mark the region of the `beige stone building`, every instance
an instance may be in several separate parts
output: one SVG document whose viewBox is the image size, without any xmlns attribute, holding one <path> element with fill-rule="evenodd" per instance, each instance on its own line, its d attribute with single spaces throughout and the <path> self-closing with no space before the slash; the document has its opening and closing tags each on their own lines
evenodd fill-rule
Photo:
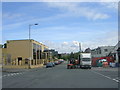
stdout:
<svg viewBox="0 0 120 90">
<path fill-rule="evenodd" d="M 21 68 L 19 67 L 28 68 L 37 67 L 41 66 L 48 61 L 49 57 L 49 52 L 45 52 L 43 51 L 48 50 L 48 47 L 44 45 L 43 44 L 36 41 L 32 39 L 31 40 L 27 39 L 25 40 L 8 40 L 6 43 L 6 48 L 3 48 L 2 51 L 3 57 L 3 61 L 5 66 L 17 67 Z"/>
</svg>

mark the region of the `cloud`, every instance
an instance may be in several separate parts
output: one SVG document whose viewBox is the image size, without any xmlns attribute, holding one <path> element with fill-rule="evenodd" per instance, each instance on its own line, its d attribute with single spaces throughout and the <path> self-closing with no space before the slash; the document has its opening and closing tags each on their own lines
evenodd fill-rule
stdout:
<svg viewBox="0 0 120 90">
<path fill-rule="evenodd" d="M 74 16 L 75 17 L 84 17 L 88 19 L 93 20 L 106 19 L 110 17 L 109 15 L 98 10 L 93 8 L 90 8 L 89 5 L 86 7 L 81 6 L 81 4 L 77 3 L 54 3 L 50 2 L 52 3 L 45 3 L 47 4 L 49 8 L 55 8 L 56 11 L 56 8 L 60 10 L 60 13 L 55 14 L 57 15 L 46 17 L 42 17 L 29 19 L 26 17 L 24 17 L 28 19 L 26 20 L 21 21 L 23 22 L 13 23 L 12 23 L 8 25 L 4 25 L 5 30 L 10 30 L 8 29 L 14 30 L 18 30 L 22 32 L 21 34 L 16 31 L 19 33 L 16 35 L 19 39 L 18 35 L 19 34 L 19 36 L 23 37 L 23 36 L 27 37 L 28 36 L 27 31 L 26 32 L 27 35 L 22 35 L 22 33 L 26 33 L 23 31 L 22 31 L 21 27 L 25 27 L 22 25 L 27 25 L 35 22 L 40 22 L 40 29 L 36 30 L 36 32 L 34 32 L 34 28 L 31 30 L 32 34 L 33 35 L 35 40 L 39 40 L 37 39 L 41 40 L 44 36 L 44 39 L 50 39 L 42 42 L 43 43 L 51 48 L 58 50 L 60 52 L 77 52 L 79 49 L 79 42 L 81 43 L 82 47 L 83 50 L 88 47 L 93 48 L 104 45 L 112 45 L 116 44 L 117 35 L 113 32 L 108 32 L 106 33 L 106 30 L 104 29 L 105 31 L 101 30 L 98 28 L 93 28 L 95 29 L 91 28 L 87 27 L 90 30 L 85 30 L 88 23 L 85 23 L 82 27 L 80 26 L 72 26 L 73 23 L 71 23 L 71 26 L 66 26 L 66 24 L 62 26 L 58 25 L 59 26 L 50 26 L 44 27 L 44 24 L 42 23 L 46 23 L 46 21 L 48 26 L 50 22 L 58 23 L 53 21 L 57 20 L 58 18 L 59 20 L 65 18 Z M 19 14 L 13 14 L 8 13 L 4 14 L 4 17 L 11 19 L 21 17 L 23 15 Z M 17 37 L 14 36 L 16 32 L 14 34 L 8 34 L 9 38 L 11 35 L 13 39 Z M 57 40 L 57 42 L 52 42 L 55 40 Z M 60 32 L 59 34 L 59 31 L 64 31 L 64 32 Z M 93 27 L 96 25 L 94 23 Z M 51 37 L 53 39 L 50 41 Z M 47 30 L 49 30 L 48 34 L 47 31 Z M 99 27 L 102 29 L 99 25 L 98 27 Z M 108 5 L 109 7 L 111 6 L 109 5 Z M 40 37 L 43 36 L 42 38 Z M 97 22 L 96 24 L 98 24 Z M 43 27 L 41 26 L 43 25 Z M 83 28 L 84 26 L 85 28 Z M 78 31 L 79 29 L 79 33 Z M 66 30 L 67 32 L 66 34 Z M 19 29 L 16 29 L 17 28 Z M 39 32 L 41 33 L 38 33 Z M 109 33 L 109 36 L 108 34 Z M 36 39 L 35 38 L 36 36 Z M 70 40 L 72 41 L 69 41 Z M 79 40 L 81 41 L 78 41 Z"/>
<path fill-rule="evenodd" d="M 16 19 L 18 22 L 13 23 L 15 22 L 7 24 L 3 24 L 4 29 L 7 30 L 15 29 L 21 27 L 23 27 L 23 25 L 27 25 L 35 23 L 43 24 L 47 22 L 48 23 L 50 23 L 55 20 L 65 17 L 67 17 L 67 14 L 59 14 L 52 16 L 45 17 L 43 18 L 37 18 L 31 17 L 31 18 L 27 16 L 24 16 L 24 19 L 23 17 L 21 14 L 22 17 L 16 18 L 21 15 L 15 15 L 17 16 L 14 15 L 10 17 L 6 14 L 7 15 L 4 15 L 3 21 L 6 22 L 7 20 L 7 19 L 11 18 L 15 18 L 13 19 L 18 18 Z"/>
<path fill-rule="evenodd" d="M 15 19 L 20 17 L 24 15 L 21 14 L 19 14 L 17 13 L 18 14 L 7 13 L 3 13 L 3 18 L 10 19 Z"/>
<path fill-rule="evenodd" d="M 63 45 L 68 45 L 68 42 L 63 42 L 62 46 Z"/>
<path fill-rule="evenodd" d="M 79 50 L 79 43 L 81 43 L 81 47 L 83 51 L 87 48 L 88 48 L 88 47 L 92 49 L 102 46 L 115 46 L 117 44 L 118 40 L 118 32 L 114 30 L 115 31 L 110 31 L 105 33 L 101 35 L 101 39 L 100 37 L 98 38 L 93 39 L 95 40 L 89 40 L 89 39 L 85 41 L 82 42 L 78 41 L 71 41 L 57 42 L 48 41 L 44 42 L 43 43 L 51 48 L 55 49 L 56 50 L 60 52 L 58 53 L 63 53 L 78 52 Z"/>
<path fill-rule="evenodd" d="M 100 2 L 100 4 L 108 8 L 113 9 L 118 9 L 118 4 L 120 3 L 116 2 Z"/>
<path fill-rule="evenodd" d="M 109 15 L 104 13 L 100 13 L 100 12 L 94 9 L 93 8 L 80 6 L 80 3 L 62 3 L 64 2 L 60 3 L 58 3 L 52 2 L 54 3 L 49 2 L 47 3 L 50 8 L 57 8 L 63 12 L 68 13 L 69 13 L 69 17 L 70 16 L 74 15 L 73 16 L 81 17 L 85 17 L 89 19 L 95 20 L 102 19 L 106 19 L 110 17 Z"/>
<path fill-rule="evenodd" d="M 17 13 L 15 14 L 8 12 L 3 13 L 3 22 L 4 20 L 3 24 L 4 28 L 9 30 L 10 29 L 16 29 L 20 27 L 21 27 L 26 24 L 35 23 L 37 22 L 41 24 L 48 22 L 52 22 L 51 21 L 53 22 L 58 19 L 65 18 L 70 17 L 68 18 L 73 17 L 84 17 L 90 20 L 93 20 L 106 19 L 110 17 L 108 14 L 100 12 L 100 11 L 93 8 L 90 8 L 89 5 L 86 7 L 81 6 L 81 4 L 79 3 L 74 3 L 66 2 L 68 3 L 62 2 L 61 3 L 59 2 L 60 3 L 55 2 L 51 3 L 53 2 L 48 2 L 44 3 L 49 7 L 46 8 L 56 8 L 60 10 L 61 12 L 51 16 L 39 18 L 33 17 L 28 16 L 30 15 L 26 15 L 23 13 Z M 9 21 L 10 21 L 13 20 L 12 21 L 16 20 L 14 21 L 18 21 L 14 23 L 14 22 L 11 23 L 6 25 L 5 23 L 4 25 L 4 21 L 5 22 L 7 21 L 8 23 L 8 20 L 6 19 L 12 19 L 10 20 Z M 30 8 L 28 7 L 27 7 L 25 8 Z M 37 5 L 36 7 L 38 7 Z"/>
<path fill-rule="evenodd" d="M 102 35 L 101 36 L 101 37 L 95 39 L 97 40 L 91 41 L 93 40 L 89 41 L 86 41 L 82 43 L 82 46 L 85 51 L 85 47 L 86 49 L 88 47 L 92 49 L 96 48 L 100 46 L 115 46 L 117 44 L 118 40 L 118 31 L 117 31 L 113 30 L 115 31 L 110 31 L 105 33 Z"/>
<path fill-rule="evenodd" d="M 77 41 L 73 41 L 73 45 L 78 46 L 79 46 L 79 42 Z"/>
<path fill-rule="evenodd" d="M 76 52 L 78 48 L 79 47 L 72 47 L 70 46 L 74 45 L 72 41 L 70 42 L 65 42 L 67 41 L 63 42 L 55 42 L 47 40 L 48 41 L 42 41 L 43 44 L 47 45 L 50 49 L 54 49 L 58 51 L 60 52 L 58 53 L 65 53 Z"/>
</svg>

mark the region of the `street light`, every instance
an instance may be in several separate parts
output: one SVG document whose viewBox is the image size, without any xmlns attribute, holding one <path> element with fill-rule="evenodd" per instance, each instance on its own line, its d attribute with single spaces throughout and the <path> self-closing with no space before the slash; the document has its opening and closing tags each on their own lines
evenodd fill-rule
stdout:
<svg viewBox="0 0 120 90">
<path fill-rule="evenodd" d="M 38 25 L 37 23 L 33 24 L 29 24 L 29 70 L 31 65 L 30 60 L 31 62 L 30 50 L 31 49 L 30 46 L 31 32 L 31 26 Z"/>
<path fill-rule="evenodd" d="M 79 43 L 79 52 L 81 52 L 81 43 Z"/>
<path fill-rule="evenodd" d="M 81 43 L 79 43 L 79 55 L 78 60 L 79 58 L 79 63 L 80 65 L 80 61 L 81 53 Z"/>
<path fill-rule="evenodd" d="M 31 26 L 38 25 L 38 23 L 34 24 L 29 24 L 29 41 L 31 37 L 30 38 L 31 30 Z"/>
</svg>

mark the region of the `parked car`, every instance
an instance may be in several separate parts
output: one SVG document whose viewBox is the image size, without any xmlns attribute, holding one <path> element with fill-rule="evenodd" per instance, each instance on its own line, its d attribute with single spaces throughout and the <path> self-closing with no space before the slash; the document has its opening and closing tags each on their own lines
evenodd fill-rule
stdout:
<svg viewBox="0 0 120 90">
<path fill-rule="evenodd" d="M 55 65 L 55 64 L 56 63 L 52 62 L 54 68 Z"/>
<path fill-rule="evenodd" d="M 58 63 L 59 64 L 63 63 L 59 60 Z"/>
<path fill-rule="evenodd" d="M 58 65 L 60 63 L 57 61 L 55 61 L 55 65 Z"/>
<path fill-rule="evenodd" d="M 59 61 L 60 64 L 64 62 L 63 58 L 62 60 L 61 58 Z"/>
<path fill-rule="evenodd" d="M 111 67 L 115 67 L 115 63 L 114 62 L 110 62 L 109 66 Z"/>
<path fill-rule="evenodd" d="M 54 66 L 52 62 L 48 62 L 46 65 L 46 68 L 51 67 L 53 67 Z"/>
</svg>

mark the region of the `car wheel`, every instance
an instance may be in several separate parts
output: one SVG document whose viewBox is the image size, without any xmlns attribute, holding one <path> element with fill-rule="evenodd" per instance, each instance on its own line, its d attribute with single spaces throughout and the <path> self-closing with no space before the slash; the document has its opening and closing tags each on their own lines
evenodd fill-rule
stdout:
<svg viewBox="0 0 120 90">
<path fill-rule="evenodd" d="M 91 69 L 91 67 L 88 68 Z"/>
</svg>

